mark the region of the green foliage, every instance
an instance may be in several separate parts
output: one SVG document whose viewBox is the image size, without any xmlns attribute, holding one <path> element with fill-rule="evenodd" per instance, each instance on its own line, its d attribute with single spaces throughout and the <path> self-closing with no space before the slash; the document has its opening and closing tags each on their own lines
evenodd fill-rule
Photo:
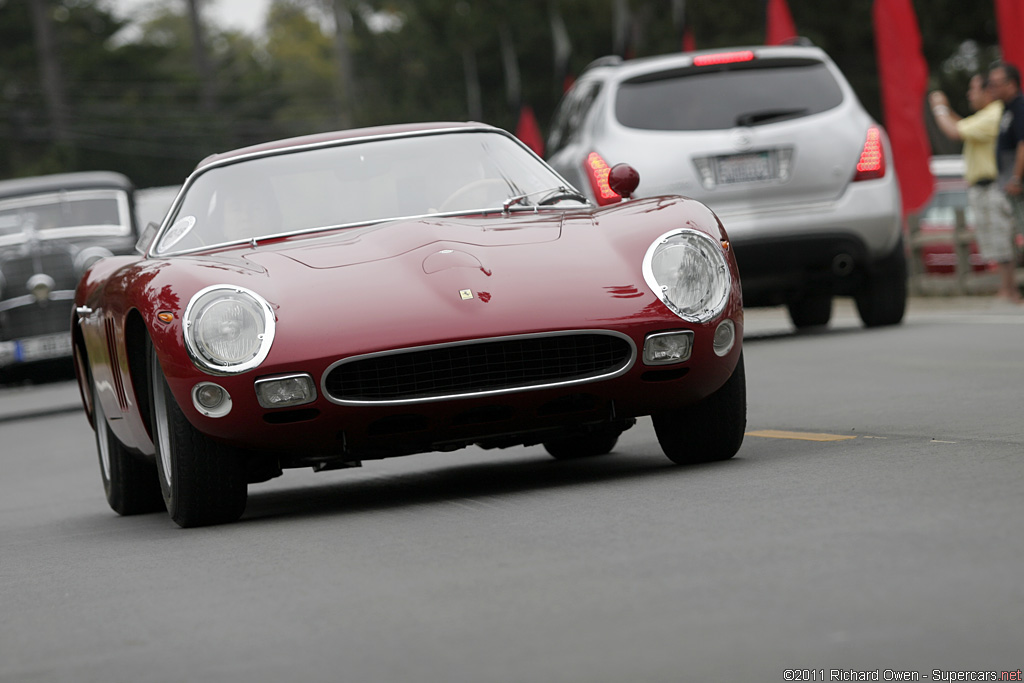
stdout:
<svg viewBox="0 0 1024 683">
<path fill-rule="evenodd" d="M 594 58 L 614 53 L 637 57 L 680 50 L 684 25 L 672 20 L 673 0 L 628 0 L 629 23 L 617 22 L 616 0 L 346 0 L 354 19 L 347 45 L 356 81 L 347 93 L 340 76 L 331 0 L 274 0 L 262 37 L 249 36 L 206 25 L 206 48 L 213 74 L 206 90 L 213 93 L 212 107 L 203 100 L 204 84 L 196 63 L 185 0 L 164 0 L 137 30 L 127 34 L 105 0 L 43 0 L 52 24 L 69 117 L 69 142 L 55 142 L 27 0 L 0 1 L 0 177 L 97 168 L 124 171 L 141 186 L 179 183 L 196 162 L 210 153 L 270 139 L 331 129 L 350 121 L 355 125 L 470 118 L 466 65 L 474 67 L 482 120 L 514 130 L 520 104 L 530 104 L 545 129 L 563 90 L 564 78 L 579 74 Z M 947 92 L 955 109 L 967 114 L 964 93 L 969 75 L 998 56 L 993 4 L 943 0 L 914 0 L 933 86 Z M 881 120 L 870 1 L 788 0 L 798 30 L 829 53 L 845 73 L 871 113 Z M 761 43 L 764 37 L 765 0 L 687 0 L 685 21 L 700 49 Z M 573 49 L 563 71 L 556 65 L 550 18 L 557 7 Z M 513 46 L 520 87 L 508 89 L 504 46 Z M 946 151 L 941 136 L 935 136 L 936 149 Z"/>
</svg>

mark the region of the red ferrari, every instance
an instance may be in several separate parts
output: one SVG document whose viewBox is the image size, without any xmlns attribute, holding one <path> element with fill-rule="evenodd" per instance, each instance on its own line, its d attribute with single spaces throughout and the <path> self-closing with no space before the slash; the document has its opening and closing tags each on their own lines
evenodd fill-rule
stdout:
<svg viewBox="0 0 1024 683">
<path fill-rule="evenodd" d="M 540 444 L 556 459 L 605 455 L 639 416 L 651 415 L 661 449 L 677 464 L 729 459 L 741 448 L 746 419 L 740 280 L 726 231 L 712 211 L 699 202 L 675 196 L 628 200 L 640 179 L 625 164 L 609 170 L 607 181 L 625 200 L 602 209 L 591 204 L 514 136 L 482 124 L 441 123 L 350 130 L 267 143 L 209 157 L 188 178 L 161 224 L 144 232 L 135 255 L 101 259 L 85 274 L 76 291 L 72 348 L 83 402 L 96 434 L 103 485 L 111 508 L 123 515 L 162 510 L 183 527 L 236 521 L 245 511 L 248 487 L 300 466 L 321 470 L 358 466 L 362 461 L 476 445 L 485 448 Z"/>
</svg>

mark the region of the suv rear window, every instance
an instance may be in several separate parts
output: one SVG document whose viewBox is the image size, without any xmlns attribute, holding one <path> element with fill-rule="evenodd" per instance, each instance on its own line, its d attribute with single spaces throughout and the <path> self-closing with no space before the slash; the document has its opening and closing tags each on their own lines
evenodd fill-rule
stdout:
<svg viewBox="0 0 1024 683">
<path fill-rule="evenodd" d="M 653 130 L 716 130 L 763 124 L 815 114 L 834 108 L 842 102 L 842 90 L 824 63 L 814 61 L 801 64 L 766 65 L 763 61 L 755 67 L 715 70 L 690 68 L 647 75 L 624 82 L 620 85 L 615 102 L 615 116 L 622 125 L 633 128 Z"/>
</svg>

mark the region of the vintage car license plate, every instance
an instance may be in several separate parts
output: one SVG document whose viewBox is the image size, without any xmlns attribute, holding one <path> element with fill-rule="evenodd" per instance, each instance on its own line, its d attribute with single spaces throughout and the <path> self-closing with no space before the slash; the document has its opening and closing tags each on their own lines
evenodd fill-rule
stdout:
<svg viewBox="0 0 1024 683">
<path fill-rule="evenodd" d="M 761 152 L 726 156 L 716 157 L 718 182 L 723 184 L 764 181 L 773 179 L 775 176 L 774 172 L 773 153 L 768 151 Z"/>
<path fill-rule="evenodd" d="M 71 355 L 71 337 L 69 333 L 57 333 L 19 340 L 16 343 L 15 357 L 18 361 L 27 362 L 62 357 Z"/>
</svg>

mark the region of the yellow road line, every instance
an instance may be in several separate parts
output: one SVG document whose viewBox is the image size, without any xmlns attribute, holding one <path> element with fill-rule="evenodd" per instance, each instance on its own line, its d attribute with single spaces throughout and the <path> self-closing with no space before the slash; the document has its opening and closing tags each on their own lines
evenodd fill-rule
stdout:
<svg viewBox="0 0 1024 683">
<path fill-rule="evenodd" d="M 816 433 L 798 432 L 775 430 L 759 430 L 755 431 L 746 432 L 747 436 L 761 437 L 766 438 L 789 439 L 815 441 L 822 442 L 848 440 L 858 438 L 855 436 L 839 435 L 823 433 Z"/>
</svg>

